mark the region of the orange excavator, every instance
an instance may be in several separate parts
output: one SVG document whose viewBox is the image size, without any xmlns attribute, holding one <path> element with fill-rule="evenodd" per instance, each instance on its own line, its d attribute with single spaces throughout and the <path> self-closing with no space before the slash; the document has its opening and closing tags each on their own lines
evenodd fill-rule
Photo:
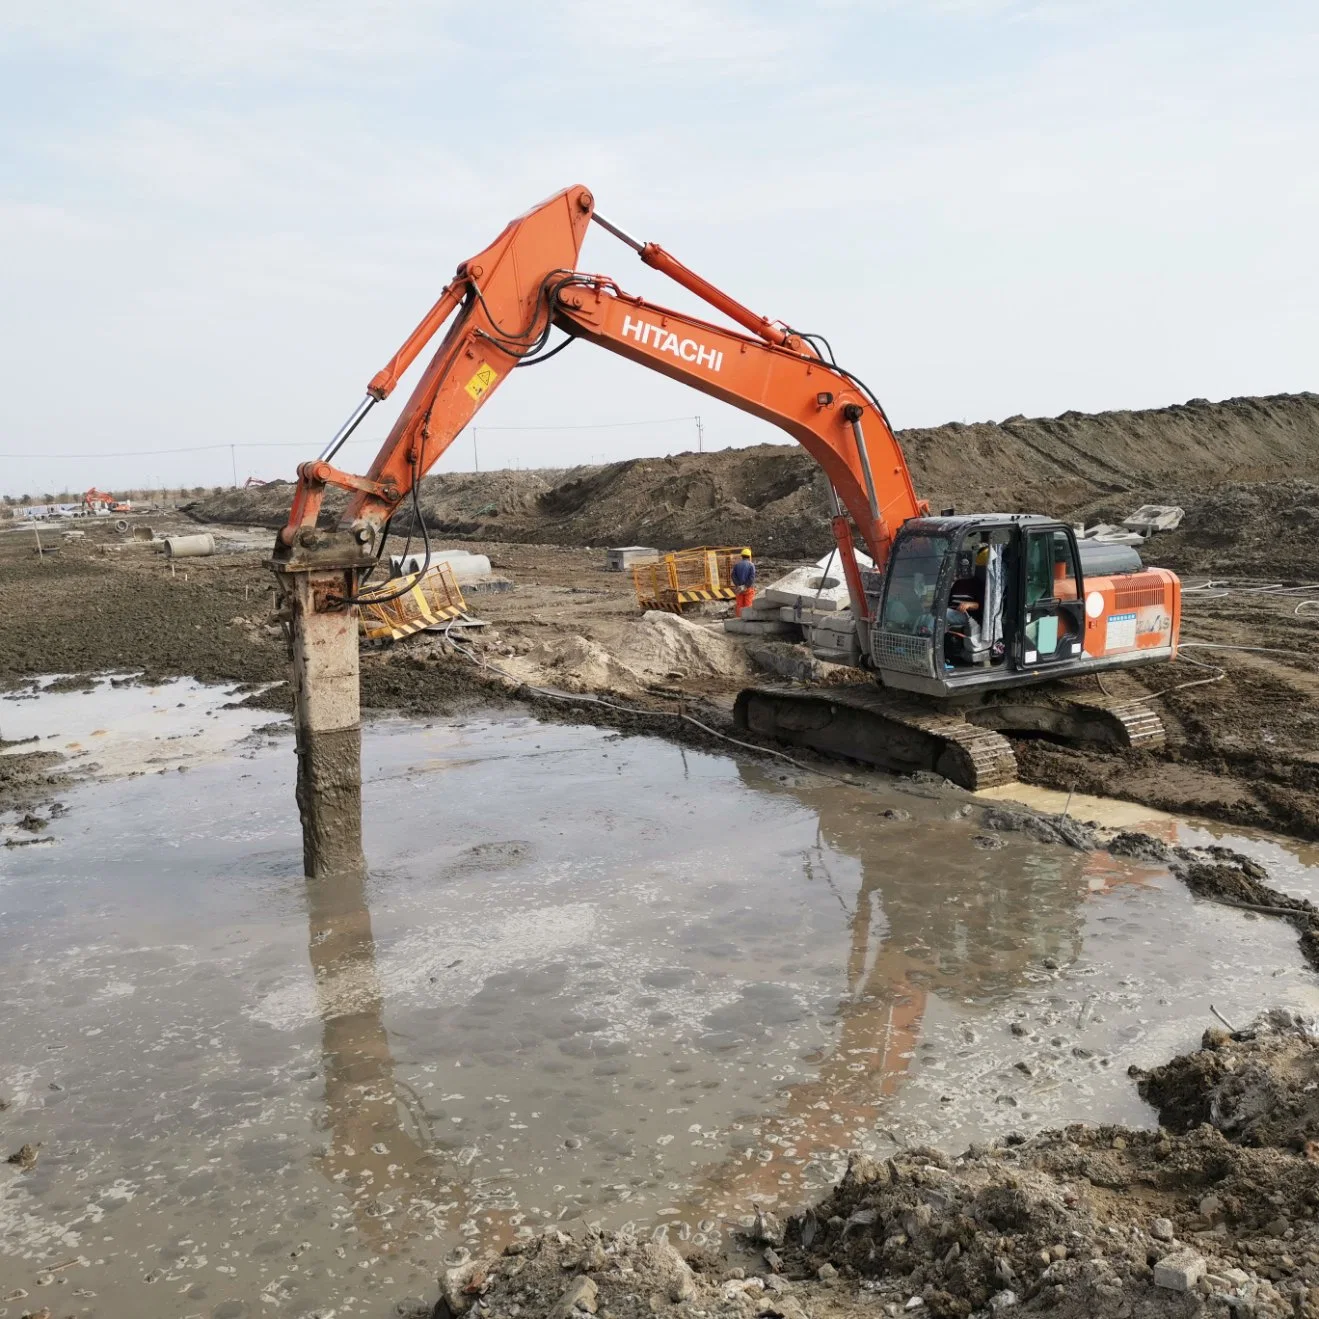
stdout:
<svg viewBox="0 0 1319 1319">
<path fill-rule="evenodd" d="M 772 423 L 805 447 L 829 478 L 833 537 L 851 605 L 851 631 L 834 632 L 834 656 L 870 670 L 879 681 L 817 689 L 764 687 L 743 691 L 735 707 L 738 724 L 769 737 L 900 770 L 933 770 L 971 789 L 1013 780 L 1016 760 L 1002 731 L 1027 731 L 1114 747 L 1158 744 L 1165 732 L 1148 705 L 1047 691 L 1049 681 L 1175 658 L 1180 621 L 1180 583 L 1168 570 L 1145 568 L 1132 548 L 1079 541 L 1069 525 L 1040 515 L 932 513 L 914 489 L 905 459 L 877 396 L 858 375 L 837 363 L 828 340 L 754 313 L 653 243 L 639 241 L 598 213 L 589 189 L 574 185 L 512 221 L 489 247 L 465 262 L 407 341 L 368 385 L 366 396 L 315 461 L 302 463 L 288 523 L 279 533 L 272 565 L 281 578 L 293 631 L 296 689 L 314 698 L 310 685 L 336 664 L 319 663 L 302 630 L 347 614 L 382 551 L 390 519 L 408 500 L 425 535 L 417 499 L 420 480 L 517 368 L 547 360 L 577 339 L 597 345 Z M 577 270 L 580 247 L 592 222 L 741 328 L 730 328 L 627 294 L 611 277 Z M 331 461 L 373 406 L 389 396 L 411 364 L 448 322 L 448 328 L 365 477 L 342 471 Z M 322 501 L 330 485 L 352 492 L 336 528 L 317 528 Z M 856 553 L 859 538 L 874 566 Z M 567 337 L 551 348 L 555 329 Z"/>
<path fill-rule="evenodd" d="M 115 496 L 93 487 L 85 492 L 81 501 L 84 511 L 89 514 L 103 511 L 114 513 L 132 511 L 131 501 L 117 499 Z"/>
</svg>

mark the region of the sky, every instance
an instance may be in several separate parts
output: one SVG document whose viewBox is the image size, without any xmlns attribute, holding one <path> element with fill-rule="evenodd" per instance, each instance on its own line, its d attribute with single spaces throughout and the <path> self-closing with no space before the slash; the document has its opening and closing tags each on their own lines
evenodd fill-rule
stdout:
<svg viewBox="0 0 1319 1319">
<path fill-rule="evenodd" d="M 0 6 L 0 331 L 6 385 L 0 418 L 0 493 L 237 482 L 284 476 L 318 453 L 463 259 L 484 248 L 511 217 L 570 183 L 589 185 L 604 216 L 657 243 L 759 312 L 829 336 L 840 361 L 873 386 L 897 427 L 1319 389 L 1319 7 L 1310 0 L 765 0 L 460 4 L 436 0 L 61 0 Z M 565 465 L 695 449 L 716 448 L 782 439 L 773 427 L 581 342 L 498 390 L 434 470 Z M 690 311 L 699 305 L 600 229 L 592 229 L 581 262 L 635 292 Z M 341 465 L 365 472 L 412 377 L 340 453 Z"/>
</svg>

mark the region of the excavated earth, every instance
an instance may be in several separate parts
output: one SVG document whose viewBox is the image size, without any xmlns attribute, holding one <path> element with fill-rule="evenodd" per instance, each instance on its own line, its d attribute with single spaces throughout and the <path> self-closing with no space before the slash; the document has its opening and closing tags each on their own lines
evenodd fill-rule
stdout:
<svg viewBox="0 0 1319 1319">
<path fill-rule="evenodd" d="M 1240 1032 L 1206 1031 L 1201 1049 L 1132 1079 L 1161 1117 L 1159 1130 L 1077 1125 L 970 1149 L 955 1159 L 929 1147 L 909 1148 L 880 1164 L 856 1155 L 834 1191 L 783 1222 L 763 1211 L 743 1222 L 743 1254 L 736 1260 L 618 1233 L 571 1237 L 555 1230 L 509 1246 L 502 1255 L 451 1257 L 440 1276 L 439 1319 L 461 1314 L 571 1316 L 590 1312 L 625 1319 L 668 1313 L 676 1319 L 792 1319 L 911 1314 L 950 1319 L 971 1315 L 1051 1314 L 1062 1319 L 1187 1319 L 1191 1316 L 1319 1316 L 1319 1046 L 1308 1024 L 1276 1010 Z"/>
</svg>

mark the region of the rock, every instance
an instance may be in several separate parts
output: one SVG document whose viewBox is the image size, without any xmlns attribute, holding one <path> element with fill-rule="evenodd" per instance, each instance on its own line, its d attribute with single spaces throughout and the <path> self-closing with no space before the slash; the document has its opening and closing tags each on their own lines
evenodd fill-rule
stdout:
<svg viewBox="0 0 1319 1319">
<path fill-rule="evenodd" d="M 1202 1197 L 1199 1203 L 1199 1210 L 1200 1214 L 1211 1221 L 1215 1220 L 1222 1210 L 1222 1201 L 1218 1196 L 1210 1194 Z"/>
<path fill-rule="evenodd" d="M 794 1297 L 780 1293 L 760 1304 L 758 1314 L 762 1316 L 775 1316 L 779 1319 L 809 1319 L 807 1313 Z"/>
<path fill-rule="evenodd" d="M 18 1167 L 24 1171 L 31 1169 L 37 1160 L 40 1144 L 34 1145 L 26 1142 L 16 1151 L 8 1157 L 7 1162 Z"/>
<path fill-rule="evenodd" d="M 1014 1036 L 1023 1037 L 1027 1035 L 1028 1031 L 1026 1026 L 1019 1022 L 1013 1022 L 1010 1026 L 1010 1031 Z"/>
<path fill-rule="evenodd" d="M 884 1179 L 886 1170 L 864 1154 L 854 1152 L 849 1154 L 847 1168 L 840 1184 L 845 1187 L 865 1185 L 875 1181 Z"/>
<path fill-rule="evenodd" d="M 767 1248 L 764 1253 L 765 1263 L 774 1275 L 782 1272 L 784 1267 L 784 1262 L 781 1256 L 772 1248 Z"/>
<path fill-rule="evenodd" d="M 820 1281 L 829 1282 L 836 1280 L 838 1276 L 838 1268 L 827 1262 L 820 1265 L 817 1271 L 817 1277 Z"/>
<path fill-rule="evenodd" d="M 1156 1218 L 1150 1223 L 1149 1233 L 1156 1240 L 1168 1242 L 1174 1240 L 1174 1232 L 1173 1225 L 1168 1218 Z"/>
<path fill-rule="evenodd" d="M 677 1303 L 687 1300 L 694 1296 L 696 1292 L 696 1282 L 690 1269 L 686 1269 L 682 1274 L 673 1278 L 670 1282 L 668 1289 L 668 1296 L 670 1301 Z"/>
<path fill-rule="evenodd" d="M 775 1247 L 783 1244 L 783 1228 L 778 1219 L 771 1213 L 762 1210 L 756 1205 L 756 1215 L 748 1236 L 754 1244 Z"/>
<path fill-rule="evenodd" d="M 1010 1289 L 1005 1289 L 991 1296 L 989 1303 L 990 1310 L 996 1314 L 1016 1306 L 1018 1302 L 1018 1297 L 1016 1292 Z"/>
<path fill-rule="evenodd" d="M 1154 1284 L 1172 1291 L 1185 1292 L 1192 1290 L 1206 1271 L 1206 1264 L 1203 1258 L 1189 1249 L 1169 1254 L 1154 1265 Z"/>
<path fill-rule="evenodd" d="M 490 1285 L 492 1270 L 500 1257 L 491 1255 L 477 1259 L 466 1261 L 444 1270 L 440 1277 L 441 1296 L 453 1315 L 463 1315 L 471 1306 L 476 1298 L 484 1293 Z"/>
<path fill-rule="evenodd" d="M 1281 1217 L 1276 1218 L 1266 1225 L 1266 1232 L 1275 1237 L 1282 1237 L 1290 1226 L 1289 1222 L 1285 1217 Z"/>
<path fill-rule="evenodd" d="M 584 1276 L 576 1277 L 549 1312 L 549 1319 L 568 1319 L 579 1311 L 594 1314 L 597 1309 L 598 1288 L 594 1281 Z"/>
</svg>

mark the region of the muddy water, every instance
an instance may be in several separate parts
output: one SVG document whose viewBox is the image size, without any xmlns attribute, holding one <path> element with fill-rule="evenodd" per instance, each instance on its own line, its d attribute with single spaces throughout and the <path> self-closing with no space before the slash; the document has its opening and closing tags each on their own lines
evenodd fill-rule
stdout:
<svg viewBox="0 0 1319 1319">
<path fill-rule="evenodd" d="M 501 1240 L 551 1220 L 668 1225 L 675 1238 L 713 1237 L 751 1202 L 794 1201 L 830 1180 L 846 1147 L 885 1149 L 896 1138 L 957 1146 L 1011 1129 L 1073 1119 L 1150 1121 L 1124 1072 L 1190 1043 L 1209 1021 L 1208 1002 L 1244 1019 L 1263 1001 L 1319 1007 L 1289 927 L 1194 901 L 1162 869 L 1040 846 L 1013 834 L 988 850 L 956 797 L 886 785 L 874 793 L 606 731 L 498 717 L 443 724 L 380 722 L 363 731 L 366 875 L 306 883 L 293 796 L 293 741 L 224 722 L 242 713 L 211 709 L 238 745 L 199 754 L 192 768 L 90 783 L 70 793 L 52 844 L 0 853 L 0 1090 L 6 1147 L 42 1142 L 32 1171 L 0 1167 L 0 1298 L 0 1308 L 102 1316 L 388 1314 L 403 1295 L 433 1295 L 433 1267 L 450 1248 Z M 116 693 L 96 696 L 107 724 Z"/>
</svg>

